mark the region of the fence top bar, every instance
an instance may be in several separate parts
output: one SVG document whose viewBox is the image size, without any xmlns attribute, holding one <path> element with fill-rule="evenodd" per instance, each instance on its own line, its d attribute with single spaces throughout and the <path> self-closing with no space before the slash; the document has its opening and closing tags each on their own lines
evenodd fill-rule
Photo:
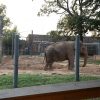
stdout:
<svg viewBox="0 0 100 100">
<path fill-rule="evenodd" d="M 96 42 L 91 42 L 93 43 L 84 43 L 82 44 L 91 45 L 99 45 L 100 43 Z"/>
<path fill-rule="evenodd" d="M 26 94 L 26 96 L 30 95 L 34 95 L 43 94 L 49 93 L 53 92 L 51 93 L 66 91 L 70 91 L 79 90 L 93 88 L 100 88 L 100 80 L 92 80 L 94 81 L 89 81 L 79 82 L 75 82 L 65 83 L 55 84 L 49 85 L 35 86 L 30 87 L 18 88 L 12 89 L 0 90 L 0 99 L 3 99 L 15 97 L 25 96 Z"/>
</svg>

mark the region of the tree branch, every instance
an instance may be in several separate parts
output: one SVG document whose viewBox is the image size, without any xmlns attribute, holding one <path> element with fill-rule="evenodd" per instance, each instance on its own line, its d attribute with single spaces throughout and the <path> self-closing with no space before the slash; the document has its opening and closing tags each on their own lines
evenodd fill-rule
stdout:
<svg viewBox="0 0 100 100">
<path fill-rule="evenodd" d="M 60 12 L 57 11 L 59 10 L 53 10 L 54 13 L 59 14 L 64 14 L 65 12 L 66 11 Z"/>
<path fill-rule="evenodd" d="M 68 0 L 66 1 L 67 0 L 63 0 L 65 1 L 67 5 L 67 9 L 70 15 L 70 12 L 72 14 L 70 10 L 69 9 L 69 4 Z"/>
<path fill-rule="evenodd" d="M 77 0 L 75 0 L 72 7 L 72 10 L 74 14 L 76 13 L 74 9 L 75 5 Z"/>
<path fill-rule="evenodd" d="M 69 15 L 73 16 L 73 15 L 68 8 L 66 8 L 63 6 L 61 4 L 59 0 L 57 0 L 57 5 L 61 8 L 69 13 Z"/>
<path fill-rule="evenodd" d="M 82 0 L 79 0 L 79 4 L 80 10 L 80 15 L 82 15 Z"/>
</svg>

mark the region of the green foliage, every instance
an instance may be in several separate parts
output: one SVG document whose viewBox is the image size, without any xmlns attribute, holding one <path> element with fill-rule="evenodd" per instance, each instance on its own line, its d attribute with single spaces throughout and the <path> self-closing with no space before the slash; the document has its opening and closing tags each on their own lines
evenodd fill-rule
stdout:
<svg viewBox="0 0 100 100">
<path fill-rule="evenodd" d="M 4 49 L 3 53 L 6 54 L 11 54 L 12 52 L 12 47 L 13 43 L 11 42 L 14 42 L 14 37 L 16 33 L 17 35 L 18 30 L 17 32 L 17 27 L 15 27 L 11 30 L 9 29 L 5 29 L 4 32 L 5 34 L 3 36 L 3 51 Z"/>
<path fill-rule="evenodd" d="M 90 61 L 87 63 L 93 64 L 100 65 L 100 61 L 98 60 L 93 60 L 95 61 Z"/>
<path fill-rule="evenodd" d="M 56 0 L 44 0 L 45 2 L 46 3 L 42 5 L 42 9 L 41 7 L 39 13 L 38 11 L 38 16 L 44 15 L 44 14 L 48 15 L 52 13 L 52 12 L 56 12 L 57 14 L 58 10 L 57 4 Z"/>
<path fill-rule="evenodd" d="M 10 20 L 6 15 L 6 6 L 2 4 L 0 6 L 0 16 L 4 17 L 3 18 L 3 53 L 10 54 L 11 54 L 12 47 L 12 43 L 14 35 L 17 33 L 18 33 L 16 25 L 13 29 L 10 29 L 10 27 L 12 23 L 11 24 Z M 6 51 L 5 52 L 5 50 L 6 50 Z"/>
<path fill-rule="evenodd" d="M 5 28 L 10 27 L 11 23 L 10 20 L 6 15 L 6 6 L 2 4 L 0 6 L 0 16 L 3 16 L 3 29 L 7 29 Z"/>
<path fill-rule="evenodd" d="M 88 30 L 93 31 L 93 30 L 100 31 L 100 8 L 99 10 L 100 6 L 100 0 L 73 0 L 71 3 L 70 0 L 44 0 L 45 2 L 43 6 L 41 8 L 39 13 L 37 14 L 40 15 L 46 14 L 48 15 L 52 13 L 60 14 L 64 17 L 61 17 L 61 19 L 58 23 L 58 25 L 57 25 L 61 32 L 63 32 L 67 35 L 79 34 L 81 36 L 81 40 L 83 40 L 83 35 L 85 35 L 85 34 Z"/>
<path fill-rule="evenodd" d="M 59 31 L 51 31 L 47 33 L 47 34 L 51 36 L 54 42 L 55 40 L 55 43 L 58 39 L 59 41 L 61 37 L 59 36 L 61 36 L 61 32 Z"/>
<path fill-rule="evenodd" d="M 74 82 L 75 80 L 75 76 L 73 75 L 57 75 L 59 74 L 50 75 L 36 74 L 38 75 L 26 74 L 20 74 L 19 77 L 19 82 L 18 87 L 27 87 L 32 86 L 43 85 L 52 84 L 61 83 Z M 0 89 L 11 88 L 13 88 L 13 85 L 12 87 L 13 83 L 13 79 L 12 75 L 1 75 L 0 78 Z M 81 76 L 81 81 L 85 81 L 92 80 L 100 79 L 100 77 L 92 76 Z"/>
<path fill-rule="evenodd" d="M 77 32 L 77 30 L 79 26 L 79 21 L 80 21 L 78 17 L 80 17 L 76 15 L 72 16 L 67 15 L 60 20 L 59 21 L 57 27 L 59 29 L 67 35 L 67 36 L 77 34 L 74 32 Z M 75 34 L 73 34 L 73 33 L 74 33 Z"/>
</svg>

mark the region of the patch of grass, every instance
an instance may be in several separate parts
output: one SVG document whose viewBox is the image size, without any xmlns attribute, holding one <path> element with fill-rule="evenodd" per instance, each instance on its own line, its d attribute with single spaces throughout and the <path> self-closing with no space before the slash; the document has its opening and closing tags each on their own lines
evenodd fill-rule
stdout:
<svg viewBox="0 0 100 100">
<path fill-rule="evenodd" d="M 75 76 L 73 75 L 56 75 L 58 74 L 52 75 L 44 75 L 40 74 L 36 75 L 26 74 L 20 74 L 19 77 L 18 87 L 26 87 L 39 85 L 43 85 L 52 84 L 61 83 L 74 82 L 75 80 Z M 1 75 L 0 78 L 0 89 L 13 88 L 13 77 L 10 75 Z M 100 77 L 90 76 L 81 76 L 80 78 L 80 82 L 81 81 L 93 80 L 100 79 Z"/>
<path fill-rule="evenodd" d="M 12 88 L 13 81 L 13 77 L 10 75 L 1 75 L 0 78 L 0 89 L 7 88 Z"/>
<path fill-rule="evenodd" d="M 94 64 L 99 65 L 100 63 L 100 61 L 96 60 L 98 61 L 88 61 L 88 64 Z"/>
<path fill-rule="evenodd" d="M 99 65 L 100 63 L 100 61 L 94 61 L 95 64 Z"/>
<path fill-rule="evenodd" d="M 22 76 L 24 75 L 20 75 L 19 78 L 19 86 L 28 86 L 32 85 L 30 86 L 37 85 L 41 85 L 52 84 L 64 82 L 69 82 L 74 81 L 74 79 L 73 75 L 67 75 L 69 76 L 65 75 L 41 75 L 43 74 L 38 75 L 34 75 L 26 74 L 27 75 Z"/>
</svg>

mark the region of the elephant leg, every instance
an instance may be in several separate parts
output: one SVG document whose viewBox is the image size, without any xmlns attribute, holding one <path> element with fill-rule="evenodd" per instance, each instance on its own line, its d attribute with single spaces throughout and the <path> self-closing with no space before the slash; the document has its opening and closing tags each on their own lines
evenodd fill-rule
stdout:
<svg viewBox="0 0 100 100">
<path fill-rule="evenodd" d="M 49 70 L 53 70 L 52 66 L 53 64 L 53 62 L 52 62 L 50 63 L 49 64 Z"/>
<path fill-rule="evenodd" d="M 45 71 L 49 69 L 50 63 L 48 62 L 47 61 L 44 67 L 44 69 Z"/>
<path fill-rule="evenodd" d="M 45 67 L 44 68 L 45 71 L 49 69 L 50 70 L 52 70 L 52 66 L 53 62 L 52 63 L 50 62 L 51 63 L 46 63 Z"/>
<path fill-rule="evenodd" d="M 87 46 L 86 48 L 83 44 L 81 47 L 81 54 L 84 58 L 84 63 L 82 67 L 85 67 L 87 63 L 88 55 Z"/>
<path fill-rule="evenodd" d="M 88 54 L 86 54 L 88 53 L 84 54 L 84 65 L 83 63 L 82 67 L 85 67 L 87 63 Z"/>
<path fill-rule="evenodd" d="M 46 63 L 44 67 L 44 69 L 45 71 L 51 69 L 52 67 L 52 58 L 50 57 L 46 57 Z"/>
<path fill-rule="evenodd" d="M 74 56 L 70 56 L 68 61 L 69 67 L 68 65 L 68 70 L 74 70 Z"/>
</svg>

